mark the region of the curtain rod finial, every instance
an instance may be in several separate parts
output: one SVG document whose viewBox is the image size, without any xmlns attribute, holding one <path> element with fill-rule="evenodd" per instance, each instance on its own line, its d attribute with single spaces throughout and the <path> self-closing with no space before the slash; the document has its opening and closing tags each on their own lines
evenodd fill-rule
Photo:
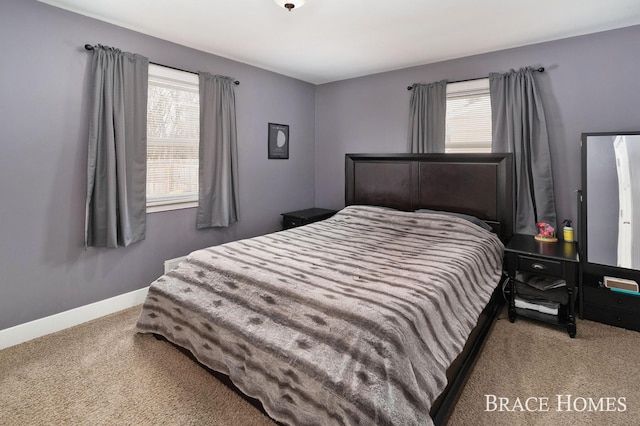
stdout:
<svg viewBox="0 0 640 426">
<path fill-rule="evenodd" d="M 89 44 L 85 44 L 84 47 L 85 49 L 91 51 L 89 50 L 94 50 L 94 47 L 93 46 Z"/>
</svg>

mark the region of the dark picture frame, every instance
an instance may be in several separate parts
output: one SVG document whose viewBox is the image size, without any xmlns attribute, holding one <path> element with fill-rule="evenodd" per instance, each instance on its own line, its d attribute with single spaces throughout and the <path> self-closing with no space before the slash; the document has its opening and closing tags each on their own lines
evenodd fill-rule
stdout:
<svg viewBox="0 0 640 426">
<path fill-rule="evenodd" d="M 289 159 L 289 125 L 273 123 L 268 123 L 268 159 Z"/>
</svg>

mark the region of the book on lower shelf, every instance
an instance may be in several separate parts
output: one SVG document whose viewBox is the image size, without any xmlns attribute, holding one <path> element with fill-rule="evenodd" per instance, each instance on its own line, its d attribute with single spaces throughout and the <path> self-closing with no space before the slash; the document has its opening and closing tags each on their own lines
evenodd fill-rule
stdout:
<svg viewBox="0 0 640 426">
<path fill-rule="evenodd" d="M 527 300 L 517 296 L 515 298 L 515 304 L 516 308 L 524 309 L 528 310 L 542 313 L 550 315 L 559 315 L 560 303 L 551 301 L 543 300 Z"/>
<path fill-rule="evenodd" d="M 565 324 L 565 319 L 563 316 L 563 311 L 561 306 L 560 310 L 559 315 L 553 315 L 540 312 L 534 310 L 518 308 L 516 306 L 515 310 L 516 316 L 521 316 L 549 323 L 558 325 Z"/>
</svg>

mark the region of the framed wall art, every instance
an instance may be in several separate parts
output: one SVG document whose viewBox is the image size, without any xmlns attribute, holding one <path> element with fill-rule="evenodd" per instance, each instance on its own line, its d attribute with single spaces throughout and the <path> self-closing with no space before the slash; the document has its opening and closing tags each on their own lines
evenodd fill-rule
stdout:
<svg viewBox="0 0 640 426">
<path fill-rule="evenodd" d="M 284 124 L 268 123 L 268 159 L 289 159 L 289 126 Z"/>
</svg>

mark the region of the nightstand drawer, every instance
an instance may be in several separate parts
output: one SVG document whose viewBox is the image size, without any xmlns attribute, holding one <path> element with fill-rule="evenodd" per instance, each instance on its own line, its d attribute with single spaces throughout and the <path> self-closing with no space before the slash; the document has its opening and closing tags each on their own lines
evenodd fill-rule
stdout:
<svg viewBox="0 0 640 426">
<path fill-rule="evenodd" d="M 285 216 L 283 219 L 283 228 L 286 229 L 297 227 L 305 224 L 309 222 L 305 220 L 300 218 L 289 217 Z"/>
<path fill-rule="evenodd" d="M 520 255 L 518 258 L 518 270 L 553 276 L 562 277 L 562 262 L 548 259 L 537 258 Z"/>
</svg>

